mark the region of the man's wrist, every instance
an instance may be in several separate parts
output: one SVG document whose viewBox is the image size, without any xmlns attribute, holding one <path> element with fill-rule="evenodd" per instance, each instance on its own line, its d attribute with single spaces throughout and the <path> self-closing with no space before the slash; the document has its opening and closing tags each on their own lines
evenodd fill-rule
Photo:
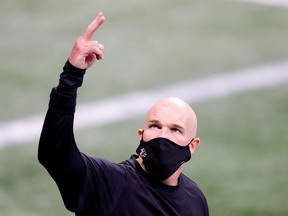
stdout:
<svg viewBox="0 0 288 216">
<path fill-rule="evenodd" d="M 57 87 L 57 91 L 63 94 L 68 95 L 72 95 L 76 94 L 78 88 L 82 85 L 84 76 L 86 71 L 85 69 L 80 69 L 74 66 L 67 60 L 63 68 L 63 72 L 60 75 L 59 83 Z"/>
</svg>

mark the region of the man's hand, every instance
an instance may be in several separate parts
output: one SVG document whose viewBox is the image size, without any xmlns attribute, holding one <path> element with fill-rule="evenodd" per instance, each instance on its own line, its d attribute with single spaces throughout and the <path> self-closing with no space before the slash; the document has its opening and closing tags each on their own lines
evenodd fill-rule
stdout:
<svg viewBox="0 0 288 216">
<path fill-rule="evenodd" d="M 94 64 L 96 60 L 101 60 L 104 56 L 103 54 L 104 46 L 97 41 L 93 41 L 91 40 L 93 36 L 96 31 L 102 24 L 105 20 L 105 18 L 102 13 L 101 11 L 88 27 L 86 30 L 75 42 L 69 57 L 69 62 L 74 66 L 80 69 L 86 69 L 90 67 Z"/>
</svg>

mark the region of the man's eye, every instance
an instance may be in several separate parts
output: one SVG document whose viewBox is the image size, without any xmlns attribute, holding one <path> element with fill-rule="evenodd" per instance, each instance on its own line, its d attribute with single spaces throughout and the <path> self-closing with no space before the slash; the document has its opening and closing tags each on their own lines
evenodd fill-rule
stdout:
<svg viewBox="0 0 288 216">
<path fill-rule="evenodd" d="M 159 128 L 159 126 L 155 124 L 153 124 L 149 126 L 151 127 L 149 128 Z"/>
<path fill-rule="evenodd" d="M 183 133 L 177 128 L 171 128 L 171 131 L 179 133 Z"/>
</svg>

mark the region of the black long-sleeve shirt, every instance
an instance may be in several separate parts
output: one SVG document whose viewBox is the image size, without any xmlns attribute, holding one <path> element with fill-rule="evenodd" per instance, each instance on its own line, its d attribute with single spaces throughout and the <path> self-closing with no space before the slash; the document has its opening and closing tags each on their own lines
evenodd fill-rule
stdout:
<svg viewBox="0 0 288 216">
<path fill-rule="evenodd" d="M 53 88 L 50 97 L 49 107 L 45 119 L 39 143 L 38 156 L 40 162 L 47 170 L 56 183 L 63 199 L 65 205 L 68 210 L 75 212 L 77 216 L 175 216 L 209 216 L 208 208 L 205 196 L 196 184 L 182 173 L 179 178 L 179 184 L 176 186 L 168 186 L 152 180 L 141 167 L 135 159 L 139 156 L 134 155 L 129 159 L 119 164 L 95 157 L 88 156 L 80 152 L 76 145 L 73 132 L 73 127 L 77 88 L 81 86 L 85 70 L 77 69 L 68 62 L 64 65 L 64 70 L 60 77 L 60 81 L 57 88 Z"/>
</svg>

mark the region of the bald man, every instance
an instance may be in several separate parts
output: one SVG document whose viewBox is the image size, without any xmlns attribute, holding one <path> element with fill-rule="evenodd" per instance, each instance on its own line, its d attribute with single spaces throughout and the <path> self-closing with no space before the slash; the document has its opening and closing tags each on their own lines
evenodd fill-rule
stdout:
<svg viewBox="0 0 288 216">
<path fill-rule="evenodd" d="M 39 161 L 47 170 L 58 186 L 64 203 L 67 209 L 74 212 L 76 216 L 187 216 L 209 216 L 206 198 L 195 182 L 191 180 L 182 173 L 183 168 L 200 143 L 200 139 L 196 137 L 197 127 L 197 119 L 195 113 L 188 104 L 177 98 L 165 98 L 155 103 L 148 111 L 145 117 L 144 128 L 137 131 L 140 141 L 135 153 L 129 159 L 118 164 L 96 157 L 87 155 L 79 151 L 74 138 L 73 125 L 76 102 L 77 90 L 82 84 L 86 70 L 103 57 L 104 46 L 97 41 L 91 40 L 97 29 L 103 24 L 105 19 L 100 12 L 86 30 L 75 42 L 68 60 L 64 66 L 60 77 L 58 86 L 52 89 L 50 96 L 49 107 L 45 119 L 39 143 L 38 156 Z"/>
</svg>

